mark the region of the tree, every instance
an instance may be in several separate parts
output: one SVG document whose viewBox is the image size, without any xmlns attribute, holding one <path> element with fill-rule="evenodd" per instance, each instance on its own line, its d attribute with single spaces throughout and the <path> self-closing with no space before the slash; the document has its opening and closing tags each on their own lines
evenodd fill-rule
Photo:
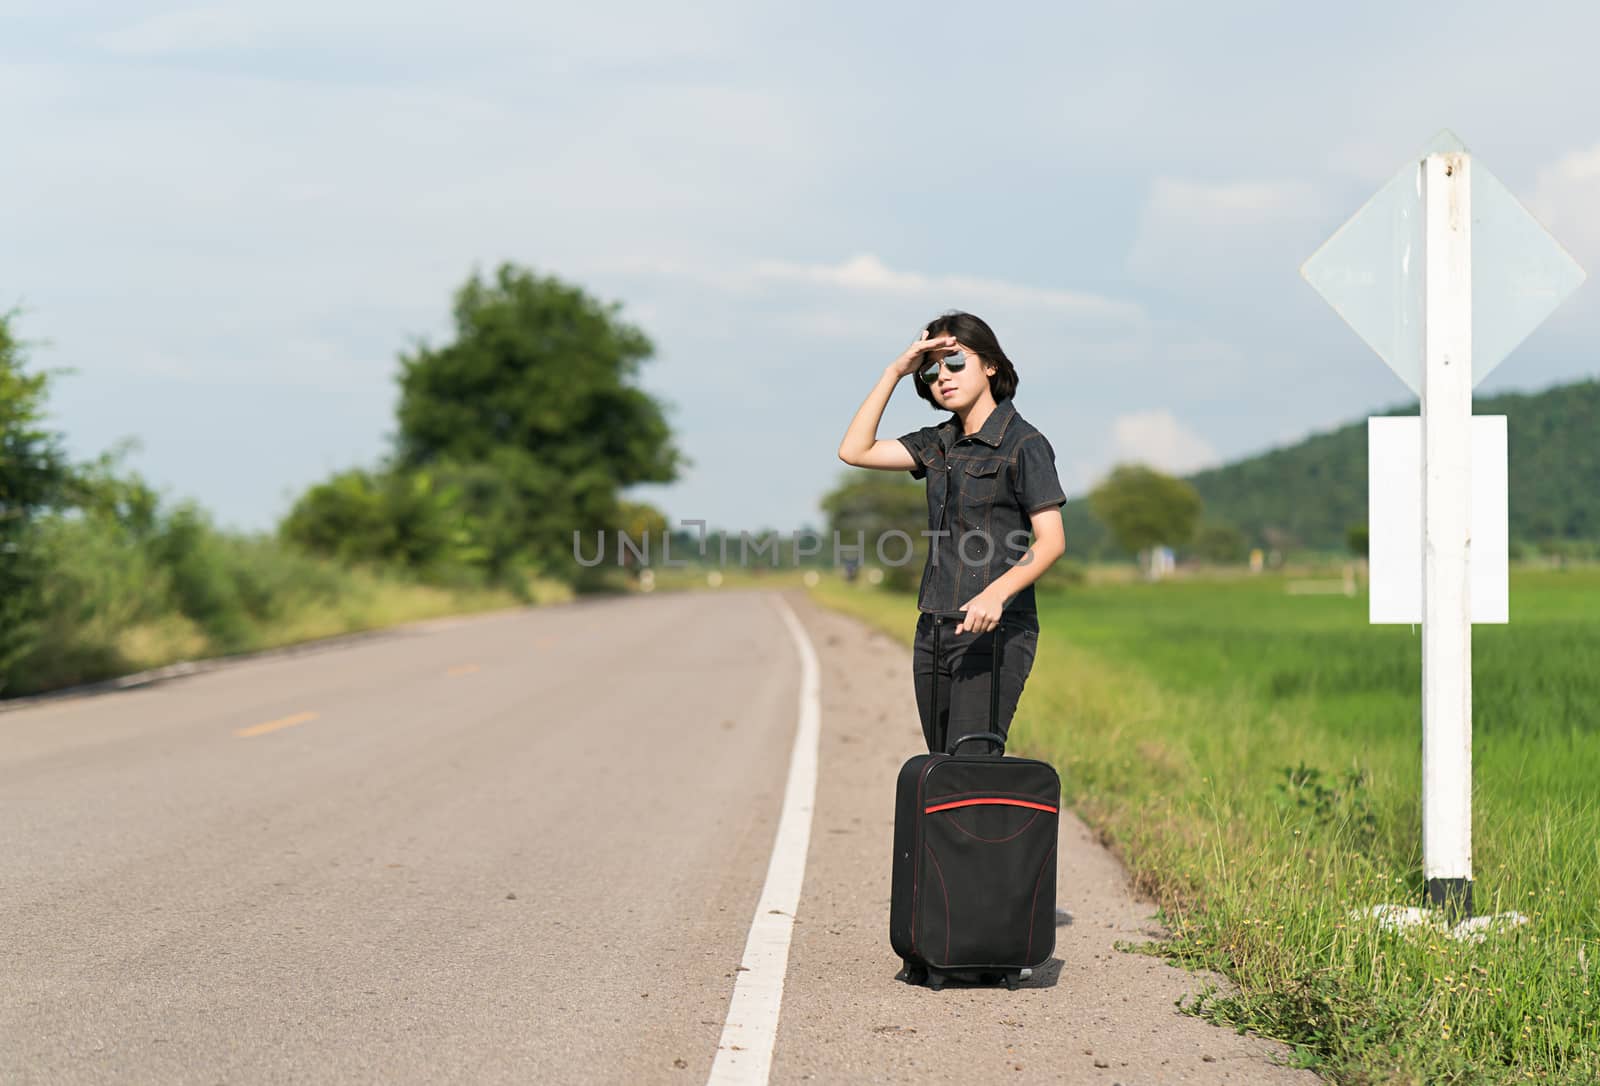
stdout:
<svg viewBox="0 0 1600 1086">
<path fill-rule="evenodd" d="M 890 563 L 884 571 L 884 587 L 894 591 L 913 591 L 919 586 L 928 548 L 926 495 L 921 483 L 905 477 L 868 469 L 857 469 L 846 473 L 842 483 L 824 496 L 819 505 L 827 518 L 830 536 L 839 538 L 842 558 L 849 555 L 859 536 L 863 544 L 860 560 L 864 565 L 877 563 L 879 538 L 894 529 L 906 533 L 912 544 L 908 557 L 900 561 L 907 547 L 897 536 L 883 541 L 884 558 Z M 818 552 L 831 560 L 831 545 Z"/>
<path fill-rule="evenodd" d="M 1202 510 L 1201 499 L 1192 486 L 1186 482 L 1140 464 L 1123 464 L 1116 467 L 1089 495 L 1090 505 L 1095 514 L 1109 529 L 1121 548 L 1138 553 L 1155 546 L 1176 546 L 1190 541 Z"/>
<path fill-rule="evenodd" d="M 1242 562 L 1248 554 L 1248 544 L 1241 532 L 1231 524 L 1219 521 L 1201 525 L 1194 537 L 1194 549 L 1209 562 L 1227 564 Z"/>
<path fill-rule="evenodd" d="M 15 313 L 0 314 L 0 688 L 4 688 L 13 665 L 26 652 L 36 629 L 39 579 L 42 575 L 41 560 L 32 545 L 35 519 L 46 510 L 60 507 L 65 501 L 74 476 L 59 435 L 44 428 L 43 419 L 50 374 L 24 372 L 24 353 L 12 330 Z"/>
<path fill-rule="evenodd" d="M 362 469 L 351 469 L 312 487 L 301 496 L 279 526 L 280 538 L 301 548 L 349 563 L 366 561 L 383 562 L 398 558 L 394 528 L 385 497 L 383 480 L 375 473 Z"/>
<path fill-rule="evenodd" d="M 497 508 L 518 510 L 514 523 L 504 526 L 536 566 L 570 575 L 578 572 L 571 547 L 574 532 L 587 539 L 618 524 L 623 514 L 617 491 L 638 482 L 672 482 L 688 461 L 673 444 L 663 406 L 632 383 L 655 348 L 641 330 L 617 318 L 618 303 L 601 304 L 578 287 L 504 263 L 488 283 L 475 273 L 454 297 L 455 341 L 435 349 L 422 344 L 402 359 L 395 457 L 397 470 L 411 472 L 450 461 L 459 465 L 492 464 L 506 483 Z"/>
<path fill-rule="evenodd" d="M 11 539 L 37 512 L 60 505 L 73 476 L 59 435 L 44 428 L 42 424 L 50 374 L 24 372 L 24 351 L 11 330 L 15 314 L 0 314 L 0 539 Z"/>
<path fill-rule="evenodd" d="M 1368 525 L 1364 523 L 1348 525 L 1346 533 L 1346 543 L 1349 550 L 1354 554 L 1360 557 L 1367 557 L 1369 553 L 1370 538 Z"/>
<path fill-rule="evenodd" d="M 396 564 L 435 579 L 482 581 L 506 572 L 508 580 L 516 580 L 507 567 L 503 535 L 471 506 L 494 508 L 493 498 L 505 489 L 499 477 L 486 467 L 443 461 L 434 467 L 406 473 L 387 468 L 375 471 L 352 469 L 306 491 L 279 527 L 280 538 L 299 547 L 349 563 Z"/>
<path fill-rule="evenodd" d="M 637 547 L 644 557 L 644 565 L 650 565 L 657 561 L 663 539 L 668 531 L 668 519 L 659 509 L 646 503 L 624 501 L 619 503 L 617 520 L 614 527 L 614 534 L 605 537 L 611 544 L 611 556 L 614 560 L 621 550 L 621 563 L 632 570 L 637 560 L 629 547 L 622 547 L 614 537 L 615 532 L 626 535 L 632 547 Z"/>
<path fill-rule="evenodd" d="M 144 478 L 124 464 L 124 457 L 143 446 L 137 437 L 125 436 L 93 460 L 76 465 L 65 487 L 64 506 L 82 511 L 86 516 L 114 526 L 116 537 L 140 545 L 151 539 L 160 528 L 162 513 L 162 497 Z"/>
</svg>

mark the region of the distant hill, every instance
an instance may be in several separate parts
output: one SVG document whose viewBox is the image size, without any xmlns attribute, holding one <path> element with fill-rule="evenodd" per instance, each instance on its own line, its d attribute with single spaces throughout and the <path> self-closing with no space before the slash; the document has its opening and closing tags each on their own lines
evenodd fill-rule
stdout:
<svg viewBox="0 0 1600 1086">
<path fill-rule="evenodd" d="M 1367 522 L 1367 423 L 1362 419 L 1331 431 L 1315 433 L 1299 443 L 1188 476 L 1204 501 L 1206 521 L 1223 521 L 1239 529 L 1252 546 L 1344 551 L 1348 527 Z M 1600 381 L 1588 380 L 1533 393 L 1513 393 L 1474 399 L 1474 414 L 1506 414 L 1509 452 L 1509 528 L 1511 540 L 1533 545 L 1560 540 L 1600 540 Z M 1076 498 L 1063 507 L 1069 554 L 1096 556 L 1116 553 L 1106 531 L 1090 512 L 1086 498 Z M 1415 402 L 1374 414 L 1416 415 L 1419 406 Z"/>
</svg>

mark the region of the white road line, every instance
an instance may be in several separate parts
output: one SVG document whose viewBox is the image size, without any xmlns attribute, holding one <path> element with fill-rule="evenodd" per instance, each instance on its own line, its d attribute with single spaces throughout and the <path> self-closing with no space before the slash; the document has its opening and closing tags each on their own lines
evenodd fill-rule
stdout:
<svg viewBox="0 0 1600 1086">
<path fill-rule="evenodd" d="M 765 1086 L 769 1078 L 794 919 L 802 885 L 810 835 L 817 779 L 820 724 L 819 669 L 815 650 L 802 624 L 783 597 L 774 596 L 801 656 L 799 714 L 780 819 L 764 885 L 754 915 L 718 1047 L 708 1081 L 709 1086 Z"/>
</svg>

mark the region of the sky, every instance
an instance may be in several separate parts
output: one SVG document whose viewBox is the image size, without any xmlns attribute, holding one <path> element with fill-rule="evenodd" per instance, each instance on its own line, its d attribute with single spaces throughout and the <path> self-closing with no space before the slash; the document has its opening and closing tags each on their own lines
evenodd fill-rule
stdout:
<svg viewBox="0 0 1600 1086">
<path fill-rule="evenodd" d="M 174 500 L 193 498 L 232 530 L 270 531 L 306 488 L 345 468 L 375 466 L 390 446 L 401 352 L 450 339 L 450 296 L 472 274 L 508 260 L 584 287 L 655 343 L 639 383 L 663 402 L 690 465 L 678 482 L 632 487 L 626 496 L 728 531 L 823 527 L 820 497 L 859 470 L 836 459 L 843 431 L 883 370 L 938 313 L 967 309 L 988 321 L 1020 374 L 1016 409 L 1051 441 L 1064 490 L 1081 495 L 1116 462 L 1136 459 L 1179 474 L 1241 458 L 1409 401 L 1409 391 L 1299 276 L 1299 265 L 1440 129 L 1451 128 L 1588 270 L 1600 269 L 1599 7 L 1574 3 L 1117 4 L 530 3 L 295 0 L 169 4 L 0 1 L 0 309 L 14 309 L 34 368 L 72 370 L 53 381 L 49 420 L 79 459 L 137 439 L 125 462 Z M 1587 281 L 1478 390 L 1536 389 L 1596 375 L 1600 299 Z M 896 389 L 877 433 L 890 438 L 943 419 L 906 382 Z"/>
</svg>

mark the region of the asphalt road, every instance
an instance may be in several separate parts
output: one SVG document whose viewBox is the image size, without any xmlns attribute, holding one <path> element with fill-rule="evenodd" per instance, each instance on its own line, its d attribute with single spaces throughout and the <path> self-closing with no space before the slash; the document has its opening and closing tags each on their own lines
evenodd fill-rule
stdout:
<svg viewBox="0 0 1600 1086">
<path fill-rule="evenodd" d="M 246 661 L 125 691 L 50 702 L 0 713 L 0 1078 L 5 1083 L 500 1082 L 704 1082 L 713 1061 L 780 813 L 799 700 L 798 653 L 772 592 L 730 591 L 586 602 L 416 627 L 316 651 Z M 894 768 L 920 743 L 905 647 L 788 592 L 822 658 L 822 755 L 816 812 L 771 1081 L 925 1081 L 1316 1082 L 1267 1064 L 1267 1046 L 1176 1014 L 1171 997 L 1194 980 L 1149 958 L 1109 950 L 1146 923 L 1117 867 L 1075 820 L 1063 820 L 1062 900 L 1080 915 L 1057 942 L 1063 963 L 1020 991 L 952 988 L 935 994 L 899 983 L 886 929 Z"/>
</svg>

